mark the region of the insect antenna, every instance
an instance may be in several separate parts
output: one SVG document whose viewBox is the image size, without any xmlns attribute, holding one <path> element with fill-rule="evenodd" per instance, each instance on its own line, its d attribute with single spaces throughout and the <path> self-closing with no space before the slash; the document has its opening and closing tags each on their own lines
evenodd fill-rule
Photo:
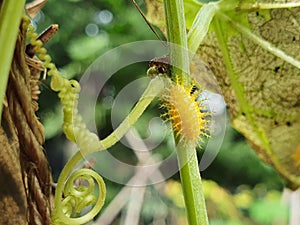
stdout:
<svg viewBox="0 0 300 225">
<path fill-rule="evenodd" d="M 132 3 L 139 12 L 147 24 L 151 30 L 155 35 L 161 42 L 166 48 L 168 46 L 165 43 L 154 28 L 151 24 L 149 20 L 147 19 L 145 15 L 142 11 L 138 5 L 135 1 L 136 0 L 131 0 Z"/>
</svg>

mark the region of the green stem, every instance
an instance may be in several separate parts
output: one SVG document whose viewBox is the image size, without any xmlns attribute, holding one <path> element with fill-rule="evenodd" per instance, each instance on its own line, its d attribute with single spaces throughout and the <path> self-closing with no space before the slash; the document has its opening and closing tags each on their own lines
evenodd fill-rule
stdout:
<svg viewBox="0 0 300 225">
<path fill-rule="evenodd" d="M 194 225 L 204 225 L 208 224 L 207 213 L 205 205 L 204 193 L 203 193 L 196 152 L 195 145 L 194 143 L 188 143 L 181 141 L 177 145 L 177 154 L 180 170 L 181 184 L 182 186 L 189 224 Z M 189 60 L 187 48 L 187 41 L 186 28 L 184 16 L 183 0 L 165 0 L 164 4 L 166 15 L 168 37 L 170 42 L 180 46 L 182 48 L 170 48 L 170 61 L 172 65 L 175 65 L 179 68 L 172 68 L 172 77 L 175 78 L 176 76 L 182 79 L 187 85 L 190 83 L 189 72 Z"/>
<path fill-rule="evenodd" d="M 142 96 L 130 113 L 114 131 L 106 138 L 98 143 L 96 148 L 90 149 L 92 150 L 81 151 L 84 155 L 99 151 L 108 149 L 109 148 L 120 140 L 136 122 L 138 120 L 145 110 L 153 100 L 155 97 L 159 96 L 159 95 L 164 88 L 164 83 L 163 79 L 159 77 L 156 77 L 150 81 L 150 83 L 144 92 Z"/>
<path fill-rule="evenodd" d="M 83 156 L 98 151 L 104 150 L 109 148 L 119 141 L 134 124 L 142 114 L 155 97 L 159 95 L 164 86 L 162 80 L 159 77 L 153 78 L 139 101 L 130 113 L 114 132 L 106 138 L 98 143 L 98 148 L 90 152 L 86 151 L 85 152 L 79 151 L 69 160 L 63 169 L 58 180 L 58 184 L 56 189 L 55 200 L 55 205 L 58 205 L 60 202 L 60 197 L 63 190 L 64 183 L 67 179 L 70 173 L 75 167 L 78 162 L 83 159 Z"/>
<path fill-rule="evenodd" d="M 2 109 L 8 78 L 15 46 L 19 29 L 20 22 L 23 14 L 23 9 L 25 1 L 23 0 L 3 0 L 0 13 L 0 51 L 1 55 L 0 66 L 0 120 L 1 122 Z"/>
<path fill-rule="evenodd" d="M 170 64 L 172 67 L 172 74 L 174 81 L 178 77 L 179 79 L 184 81 L 187 85 L 190 83 L 189 70 L 189 60 L 187 39 L 185 19 L 184 16 L 184 8 L 182 0 L 165 0 L 164 5 L 166 17 L 166 21 L 168 36 L 168 41 L 175 45 L 170 45 Z M 176 67 L 172 66 L 176 64 Z"/>
<path fill-rule="evenodd" d="M 236 8 L 239 10 L 244 10 L 267 9 L 276 9 L 280 8 L 281 9 L 286 8 L 290 8 L 299 7 L 300 6 L 300 2 L 293 2 L 275 3 L 259 3 L 255 2 L 257 3 L 245 3 L 241 4 Z"/>
<path fill-rule="evenodd" d="M 152 79 L 150 83 L 144 92 L 140 100 L 139 101 L 130 113 L 114 132 L 106 138 L 98 143 L 98 148 L 93 148 L 93 150 L 88 152 L 89 151 L 78 151 L 67 163 L 63 169 L 59 177 L 55 193 L 55 208 L 53 213 L 57 218 L 60 213 L 63 213 L 59 211 L 62 203 L 61 201 L 63 194 L 65 183 L 70 175 L 71 171 L 75 168 L 79 161 L 83 159 L 84 155 L 103 150 L 107 149 L 119 141 L 134 124 L 142 114 L 155 97 L 157 97 L 164 88 L 164 81 L 159 77 L 155 77 L 157 78 Z"/>
<path fill-rule="evenodd" d="M 188 144 L 179 142 L 177 146 L 178 163 L 179 163 L 181 182 L 187 211 L 188 219 L 190 225 L 204 225 L 208 224 L 208 219 L 207 215 L 204 195 L 202 185 L 200 173 L 198 165 L 196 150 L 193 143 Z"/>
<path fill-rule="evenodd" d="M 107 149 L 119 141 L 122 137 L 131 127 L 138 119 L 147 107 L 152 101 L 161 91 L 164 87 L 163 82 L 158 76 L 151 81 L 140 100 L 136 105 L 131 112 L 115 131 L 110 135 L 102 141 L 98 143 L 99 148 L 96 149 L 99 151 Z M 84 155 L 89 154 L 95 152 L 95 151 L 86 152 L 78 151 L 67 163 L 63 169 L 58 180 L 58 183 L 55 194 L 55 205 L 59 205 L 61 200 L 62 192 L 63 194 L 64 183 L 67 179 L 69 175 L 79 161 L 82 160 Z"/>
</svg>

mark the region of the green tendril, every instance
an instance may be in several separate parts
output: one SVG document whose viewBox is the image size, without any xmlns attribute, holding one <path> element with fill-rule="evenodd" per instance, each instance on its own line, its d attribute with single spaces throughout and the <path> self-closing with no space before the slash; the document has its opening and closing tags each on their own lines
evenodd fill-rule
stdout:
<svg viewBox="0 0 300 225">
<path fill-rule="evenodd" d="M 164 83 L 162 79 L 158 77 L 152 79 L 144 93 L 131 112 L 114 132 L 102 141 L 100 141 L 97 135 L 88 130 L 77 109 L 80 89 L 79 83 L 75 80 L 69 80 L 63 77 L 53 63 L 51 63 L 51 57 L 47 55 L 47 51 L 42 45 L 44 44 L 39 40 L 37 40 L 38 36 L 35 32 L 33 27 L 30 23 L 30 19 L 26 17 L 23 21 L 23 29 L 27 30 L 27 36 L 36 54 L 43 63 L 44 67 L 48 69 L 48 74 L 51 78 L 50 86 L 52 90 L 58 92 L 58 96 L 63 106 L 63 112 L 64 116 L 62 128 L 67 138 L 77 144 L 80 150 L 69 160 L 63 169 L 59 177 L 55 193 L 55 201 L 54 208 L 52 212 L 52 224 L 72 224 L 77 225 L 85 223 L 93 219 L 100 211 L 104 203 L 106 191 L 104 182 L 100 175 L 89 169 L 81 169 L 72 173 L 78 162 L 82 160 L 84 155 L 107 149 L 119 141 L 134 124 L 154 98 L 159 95 L 164 88 Z M 86 214 L 82 216 L 78 216 L 83 208 L 90 207 L 93 205 L 92 209 Z M 96 182 L 100 191 L 100 196 L 95 196 L 94 191 L 95 187 L 94 182 Z M 75 186 L 75 180 L 84 180 L 84 185 Z"/>
<path fill-rule="evenodd" d="M 77 109 L 80 89 L 79 83 L 75 80 L 69 80 L 63 77 L 58 70 L 55 65 L 56 64 L 51 63 L 51 57 L 47 54 L 47 50 L 43 46 L 43 42 L 37 39 L 39 35 L 35 33 L 34 28 L 30 23 L 30 19 L 26 18 L 22 28 L 27 29 L 27 36 L 30 40 L 30 44 L 34 47 L 34 51 L 43 62 L 44 67 L 48 69 L 48 75 L 51 76 L 51 81 L 50 85 L 52 90 L 58 92 L 58 96 L 63 106 L 64 118 L 62 127 L 65 134 L 68 139 L 78 144 L 79 148 L 84 151 L 91 146 L 86 144 L 93 141 L 99 142 L 98 136 L 89 131 L 86 127 Z"/>
<path fill-rule="evenodd" d="M 106 193 L 105 184 L 101 176 L 91 169 L 80 169 L 69 175 L 79 161 L 83 159 L 81 155 L 80 157 L 74 157 L 71 159 L 72 163 L 64 169 L 64 176 L 60 177 L 55 196 L 55 205 L 52 214 L 52 224 L 72 224 L 77 225 L 86 223 L 94 218 L 99 212 L 104 204 Z M 80 89 L 80 86 L 78 82 L 74 80 L 68 80 L 61 75 L 55 65 L 56 64 L 51 63 L 51 57 L 47 54 L 47 50 L 43 47 L 43 43 L 39 40 L 37 40 L 38 36 L 34 31 L 34 27 L 30 23 L 29 17 L 24 17 L 22 26 L 27 32 L 27 36 L 30 40 L 30 44 L 34 47 L 34 51 L 43 62 L 43 66 L 48 69 L 48 75 L 51 76 L 51 89 L 57 92 L 63 107 L 64 116 L 63 127 L 63 131 L 68 139 L 78 144 L 80 149 L 85 149 L 91 141 L 98 141 L 98 137 L 87 129 L 80 116 L 77 109 Z M 80 214 L 83 209 L 92 206 L 92 209 L 83 215 Z M 95 182 L 96 182 L 100 192 L 98 196 L 95 195 Z M 79 185 L 75 185 L 75 181 L 84 181 L 79 183 Z"/>
<path fill-rule="evenodd" d="M 63 192 L 63 199 L 62 197 L 57 201 L 55 203 L 55 208 L 52 214 L 52 224 L 72 224 L 77 225 L 86 223 L 96 216 L 101 209 L 103 205 L 105 200 L 106 192 L 105 184 L 102 178 L 99 174 L 94 171 L 90 169 L 81 169 L 74 172 L 68 179 L 64 187 Z M 73 217 L 80 214 L 83 209 L 89 207 L 93 207 L 88 213 L 78 217 L 74 218 Z M 95 181 L 99 187 L 100 193 L 96 197 L 94 193 L 95 189 Z M 79 183 L 76 186 L 76 181 Z"/>
</svg>

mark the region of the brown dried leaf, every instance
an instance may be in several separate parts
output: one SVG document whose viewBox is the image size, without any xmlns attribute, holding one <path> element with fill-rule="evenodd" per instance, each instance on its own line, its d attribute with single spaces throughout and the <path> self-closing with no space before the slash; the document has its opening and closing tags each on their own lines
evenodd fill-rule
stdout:
<svg viewBox="0 0 300 225">
<path fill-rule="evenodd" d="M 31 2 L 26 4 L 25 8 L 28 14 L 31 18 L 34 18 L 46 3 L 48 1 L 46 0 L 35 0 Z"/>
</svg>

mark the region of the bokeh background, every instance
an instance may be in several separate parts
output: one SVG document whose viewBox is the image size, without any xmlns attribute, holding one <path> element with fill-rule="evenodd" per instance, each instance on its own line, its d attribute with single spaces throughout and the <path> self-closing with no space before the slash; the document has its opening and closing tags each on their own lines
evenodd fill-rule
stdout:
<svg viewBox="0 0 300 225">
<path fill-rule="evenodd" d="M 107 51 L 120 45 L 135 41 L 146 40 L 155 40 L 156 38 L 144 20 L 129 0 L 67 0 L 63 1 L 55 0 L 49 0 L 40 13 L 32 21 L 39 33 L 51 24 L 59 24 L 60 30 L 46 45 L 48 51 L 57 67 L 67 78 L 79 80 L 84 72 L 95 59 Z M 268 225 L 288 223 L 288 208 L 282 197 L 284 183 L 272 168 L 262 163 L 240 134 L 232 128 L 228 122 L 222 146 L 216 158 L 210 166 L 202 172 L 203 181 L 210 221 L 211 225 L 224 224 L 257 224 Z M 186 224 L 184 205 L 180 188 L 180 179 L 177 172 L 157 189 L 154 184 L 145 188 L 142 197 L 136 202 L 141 205 L 139 213 L 135 216 L 139 224 Z M 51 90 L 48 79 L 41 84 L 42 92 L 40 96 L 38 116 L 45 127 L 46 140 L 45 147 L 51 166 L 55 182 L 67 159 L 75 153 L 76 149 L 66 138 L 62 132 L 62 109 L 56 93 Z M 145 77 L 148 66 L 148 62 L 135 64 L 119 71 L 109 80 L 101 91 L 96 106 L 96 115 L 95 119 L 99 136 L 103 139 L 113 131 L 111 123 L 110 111 L 114 98 L 124 86 L 141 77 Z M 149 135 L 148 127 L 150 118 L 161 115 L 162 111 L 159 107 L 159 102 L 155 101 L 149 107 L 135 128 L 143 136 Z M 138 159 L 131 149 L 121 144 L 117 144 L 109 150 L 113 156 L 124 162 L 135 165 Z M 120 192 L 125 186 L 105 179 L 107 186 L 107 197 L 104 209 L 110 207 Z M 159 147 L 155 150 L 155 154 L 164 157 L 173 151 L 171 143 L 172 136 L 170 132 L 158 130 L 153 132 L 159 135 L 166 133 L 165 138 Z M 128 219 L 130 204 L 126 203 L 120 210 L 116 212 L 109 224 L 129 224 Z M 96 154 L 94 169 L 97 169 L 97 164 L 106 165 Z M 137 1 L 142 10 L 146 9 L 143 1 Z M 101 214 L 91 224 L 99 223 Z M 199 158 L 204 151 L 198 148 Z M 122 171 L 114 171 L 122 176 Z M 206 148 L 204 143 L 202 148 Z"/>
</svg>

